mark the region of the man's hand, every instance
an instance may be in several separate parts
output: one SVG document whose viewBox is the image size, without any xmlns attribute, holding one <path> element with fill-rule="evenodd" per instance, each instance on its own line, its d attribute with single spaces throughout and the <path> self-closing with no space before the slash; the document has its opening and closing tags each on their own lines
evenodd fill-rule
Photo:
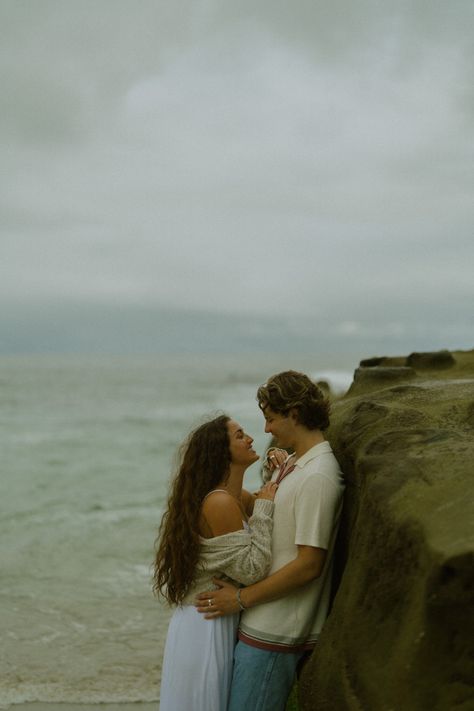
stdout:
<svg viewBox="0 0 474 711">
<path fill-rule="evenodd" d="M 237 598 L 237 594 L 238 588 L 231 584 L 218 578 L 213 578 L 213 583 L 220 588 L 217 590 L 201 592 L 196 598 L 195 605 L 199 613 L 203 613 L 206 619 L 211 619 L 222 616 L 240 612 L 240 607 Z"/>
</svg>

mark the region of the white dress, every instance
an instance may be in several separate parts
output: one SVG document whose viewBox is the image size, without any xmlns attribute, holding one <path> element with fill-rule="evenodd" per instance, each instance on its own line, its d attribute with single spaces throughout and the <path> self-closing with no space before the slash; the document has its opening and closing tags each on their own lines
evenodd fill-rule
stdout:
<svg viewBox="0 0 474 711">
<path fill-rule="evenodd" d="M 226 711 L 229 693 L 232 677 L 233 655 L 239 618 L 239 613 L 207 621 L 191 604 L 176 609 L 170 621 L 165 648 L 160 696 L 160 711 Z"/>
<path fill-rule="evenodd" d="M 215 588 L 211 577 L 226 577 L 248 585 L 264 577 L 271 564 L 271 543 L 273 502 L 258 499 L 255 503 L 254 513 L 244 530 L 209 539 L 201 539 L 202 545 L 198 575 L 183 604 L 174 611 L 169 625 L 164 653 L 160 694 L 160 711 L 226 711 L 232 677 L 233 657 L 239 619 L 239 613 L 209 620 L 196 610 L 193 603 L 196 593 Z"/>
</svg>

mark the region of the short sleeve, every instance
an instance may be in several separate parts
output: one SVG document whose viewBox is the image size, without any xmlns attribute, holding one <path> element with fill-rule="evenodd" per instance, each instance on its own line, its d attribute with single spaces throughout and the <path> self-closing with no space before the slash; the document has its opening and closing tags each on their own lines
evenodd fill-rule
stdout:
<svg viewBox="0 0 474 711">
<path fill-rule="evenodd" d="M 329 549 L 332 534 L 338 518 L 342 501 L 343 487 L 322 474 L 314 473 L 307 477 L 301 484 L 296 495 L 295 504 L 295 519 L 296 525 L 295 544 L 311 546 L 325 549 Z"/>
</svg>

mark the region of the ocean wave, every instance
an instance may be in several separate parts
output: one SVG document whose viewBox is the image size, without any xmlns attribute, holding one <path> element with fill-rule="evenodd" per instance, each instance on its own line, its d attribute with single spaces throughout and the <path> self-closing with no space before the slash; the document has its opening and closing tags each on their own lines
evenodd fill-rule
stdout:
<svg viewBox="0 0 474 711">
<path fill-rule="evenodd" d="M 120 523 L 129 519 L 134 519 L 158 521 L 162 512 L 156 505 L 130 504 L 124 507 L 109 509 L 101 504 L 94 504 L 88 509 L 80 511 L 71 511 L 69 507 L 53 510 L 49 501 L 40 509 L 31 509 L 20 511 L 8 512 L 0 517 L 0 521 L 9 521 L 14 520 L 18 522 L 27 520 L 29 525 L 36 525 L 67 524 L 68 528 L 74 525 L 88 524 L 92 522 L 106 523 Z"/>
<path fill-rule="evenodd" d="M 68 685 L 44 682 L 45 683 L 33 683 L 21 684 L 16 688 L 9 688 L 0 683 L 0 710 L 9 709 L 16 704 L 37 702 L 48 703 L 104 704 L 109 703 L 147 703 L 159 701 L 159 687 L 156 682 L 148 689 L 140 686 L 130 689 L 126 689 L 126 682 L 119 689 L 114 682 L 114 688 L 92 689 L 75 689 Z"/>
</svg>

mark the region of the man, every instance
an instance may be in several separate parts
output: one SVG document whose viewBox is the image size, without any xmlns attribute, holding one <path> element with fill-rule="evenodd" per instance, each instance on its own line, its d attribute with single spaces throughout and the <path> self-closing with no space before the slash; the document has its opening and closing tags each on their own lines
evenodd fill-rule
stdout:
<svg viewBox="0 0 474 711">
<path fill-rule="evenodd" d="M 279 484 L 275 500 L 272 552 L 273 560 L 269 576 L 262 581 L 239 590 L 231 584 L 215 580 L 220 590 L 199 594 L 198 610 L 210 618 L 242 610 L 238 642 L 236 648 L 229 711 L 283 711 L 294 680 L 296 668 L 305 653 L 314 648 L 328 612 L 330 593 L 333 549 L 341 511 L 344 486 L 341 471 L 323 432 L 329 426 L 329 404 L 318 387 L 306 375 L 293 371 L 287 371 L 271 377 L 257 392 L 257 399 L 266 421 L 265 431 L 273 435 L 279 446 L 295 451 L 271 477 Z"/>
</svg>

